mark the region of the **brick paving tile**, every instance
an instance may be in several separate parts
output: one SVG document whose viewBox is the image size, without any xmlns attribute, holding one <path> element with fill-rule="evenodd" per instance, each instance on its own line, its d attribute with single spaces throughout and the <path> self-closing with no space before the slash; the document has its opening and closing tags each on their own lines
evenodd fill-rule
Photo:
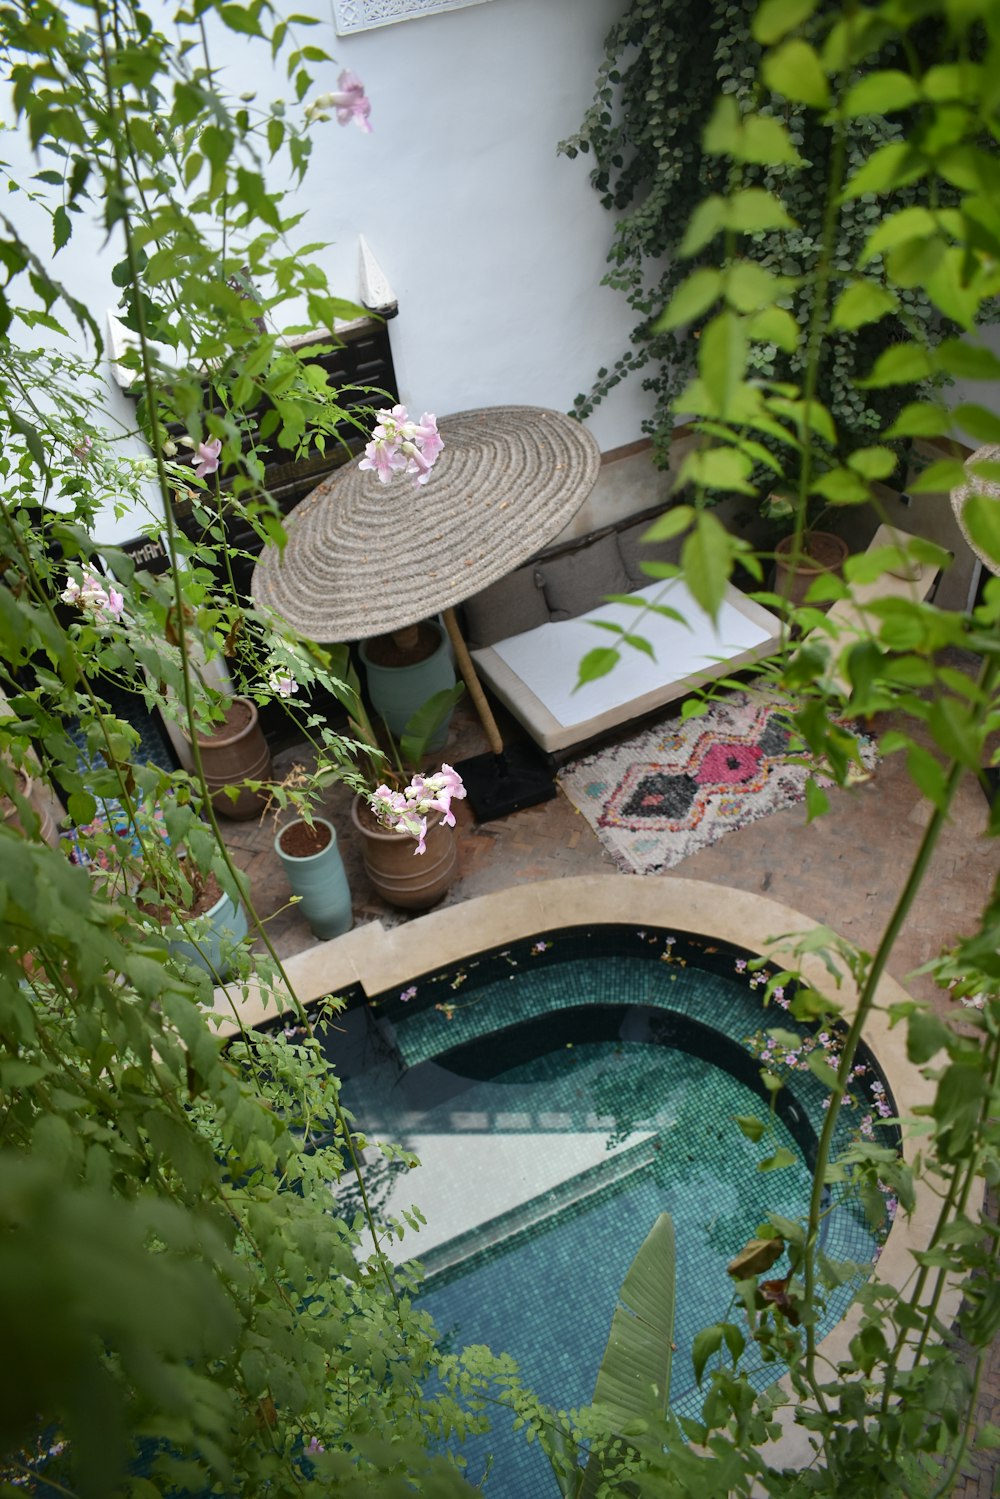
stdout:
<svg viewBox="0 0 1000 1499">
<path fill-rule="evenodd" d="M 656 878 L 693 878 L 762 893 L 806 913 L 872 952 L 898 899 L 909 864 L 916 852 L 929 816 L 905 773 L 900 755 L 885 757 L 871 780 L 848 790 L 830 791 L 831 813 L 807 825 L 802 807 L 786 809 L 737 830 Z M 998 843 L 984 838 L 988 804 L 972 776 L 963 782 L 923 886 L 904 925 L 888 968 L 916 996 L 945 1011 L 950 1001 L 927 976 L 913 971 L 971 930 L 998 874 Z M 520 883 L 576 874 L 615 874 L 616 866 L 585 819 L 561 793 L 547 803 L 477 827 L 467 806 L 458 806 L 459 878 L 443 902 L 449 905 Z M 288 957 L 314 941 L 304 919 L 288 903 L 288 890 L 273 847 L 277 818 L 270 813 L 259 823 L 228 824 L 225 835 L 240 867 L 248 872 L 258 908 L 280 957 Z M 356 924 L 378 919 L 391 926 L 415 918 L 387 907 L 369 888 L 350 822 L 351 792 L 335 785 L 323 794 L 320 811 L 334 823 L 354 899 Z M 482 751 L 482 734 L 468 704 L 461 704 L 443 758 L 451 764 Z M 992 1454 L 978 1454 L 953 1492 L 960 1499 L 989 1499 L 997 1470 Z M 979 1404 L 979 1421 L 995 1419 L 1000 1401 L 1000 1352 L 990 1358 Z M 308 757 L 300 748 L 275 756 L 277 777 Z M 878 733 L 895 726 L 889 714 L 873 725 Z"/>
</svg>

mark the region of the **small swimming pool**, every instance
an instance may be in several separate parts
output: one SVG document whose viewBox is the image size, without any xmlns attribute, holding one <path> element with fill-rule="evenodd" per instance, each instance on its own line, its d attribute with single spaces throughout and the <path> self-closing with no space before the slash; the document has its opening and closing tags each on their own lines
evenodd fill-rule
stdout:
<svg viewBox="0 0 1000 1499">
<path fill-rule="evenodd" d="M 367 1138 L 393 1141 L 415 1151 L 423 1164 L 413 1172 L 380 1158 L 369 1185 L 378 1214 L 398 1216 L 416 1202 L 428 1221 L 419 1235 L 407 1235 L 396 1257 L 419 1258 L 427 1273 L 423 1298 L 450 1349 L 482 1342 L 517 1359 L 525 1382 L 545 1400 L 564 1409 L 589 1402 L 621 1281 L 659 1212 L 671 1212 L 677 1240 L 677 1310 L 671 1403 L 678 1414 L 697 1415 L 702 1398 L 691 1373 L 690 1348 L 696 1332 L 732 1312 L 727 1263 L 771 1212 L 794 1219 L 805 1214 L 826 1089 L 810 1069 L 810 1055 L 836 1056 L 838 1035 L 795 1022 L 788 1007 L 795 1001 L 767 969 L 753 971 L 751 956 L 723 942 L 665 929 L 606 927 L 565 929 L 482 954 L 376 997 L 353 1016 L 354 1048 L 345 1072 L 344 1102 Z M 498 1423 L 489 1439 L 467 1448 L 470 1477 L 479 1477 L 490 1451 L 496 1459 L 484 1492 L 499 1499 L 556 1492 L 544 1458 Z M 880 1244 L 857 1199 L 846 1195 L 825 1218 L 825 1254 L 858 1265 L 856 1275 L 828 1298 L 821 1334 L 840 1319 Z M 896 1111 L 875 1058 L 859 1056 L 851 1105 L 843 1111 L 838 1147 L 862 1130 L 898 1147 L 896 1128 L 879 1122 Z M 747 1370 L 762 1388 L 778 1376 L 774 1364 L 754 1368 L 751 1352 Z M 768 1126 L 756 1143 L 734 1121 L 750 1117 Z M 762 1070 L 783 1079 L 772 1113 Z M 760 1169 L 775 1158 L 790 1162 L 779 1169 Z"/>
</svg>

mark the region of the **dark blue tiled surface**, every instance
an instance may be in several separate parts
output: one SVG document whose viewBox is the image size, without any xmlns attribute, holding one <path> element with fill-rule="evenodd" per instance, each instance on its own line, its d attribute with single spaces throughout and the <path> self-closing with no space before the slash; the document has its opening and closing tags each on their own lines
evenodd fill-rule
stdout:
<svg viewBox="0 0 1000 1499">
<path fill-rule="evenodd" d="M 602 1128 L 610 1146 L 651 1137 L 648 1156 L 626 1175 L 565 1206 L 554 1192 L 531 1224 L 498 1217 L 462 1239 L 462 1263 L 430 1276 L 423 1298 L 451 1348 L 479 1342 L 516 1357 L 526 1383 L 546 1401 L 566 1409 L 589 1401 L 621 1281 L 659 1211 L 673 1216 L 679 1257 L 672 1405 L 679 1414 L 697 1415 L 702 1397 L 691 1374 L 690 1347 L 698 1329 L 735 1313 L 725 1266 L 770 1212 L 797 1219 L 807 1210 L 811 1160 L 826 1090 L 810 1072 L 796 1072 L 779 1095 L 782 1107 L 764 1140 L 754 1145 L 735 1126 L 734 1115 L 767 1116 L 766 1095 L 746 1039 L 767 1024 L 807 1033 L 781 1010 L 763 1010 L 733 948 L 664 932 L 601 929 L 558 934 L 471 960 L 460 968 L 414 980 L 410 996 L 380 995 L 368 1016 L 385 1062 L 348 1083 L 344 1098 L 362 1126 L 405 1143 L 406 1131 L 455 1135 L 455 1193 L 461 1194 L 461 1118 L 510 1131 L 512 1120 L 523 1119 L 526 1152 L 543 1150 L 546 1133 Z M 488 1451 L 496 1457 L 485 1491 L 496 1499 L 555 1493 L 554 1482 L 539 1451 L 498 1424 L 488 1442 L 469 1447 L 470 1476 L 480 1476 Z M 856 1203 L 844 1202 L 830 1214 L 824 1247 L 828 1258 L 870 1264 L 875 1242 Z M 851 1283 L 830 1294 L 823 1330 L 841 1317 L 853 1294 Z M 762 1173 L 757 1166 L 781 1144 L 795 1154 L 794 1166 Z M 746 1355 L 748 1372 L 762 1388 L 781 1372 Z M 847 1143 L 858 1120 L 845 1113 L 839 1144 Z"/>
</svg>

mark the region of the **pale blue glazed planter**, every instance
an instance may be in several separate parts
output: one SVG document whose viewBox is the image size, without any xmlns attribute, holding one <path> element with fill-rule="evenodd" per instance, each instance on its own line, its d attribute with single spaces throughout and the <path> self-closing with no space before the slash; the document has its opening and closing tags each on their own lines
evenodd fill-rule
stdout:
<svg viewBox="0 0 1000 1499">
<path fill-rule="evenodd" d="M 376 714 L 384 720 L 391 734 L 398 741 L 411 718 L 434 694 L 455 686 L 456 678 L 447 634 L 437 621 L 430 621 L 440 638 L 439 646 L 430 657 L 407 666 L 381 666 L 371 660 L 367 649 L 368 641 L 359 642 L 359 653 L 365 668 L 368 693 Z M 450 712 L 426 747 L 429 752 L 441 749 L 447 740 L 451 717 Z"/>
<path fill-rule="evenodd" d="M 211 909 L 191 922 L 193 926 L 204 925 L 203 934 L 198 936 L 198 946 L 183 939 L 169 943 L 171 951 L 182 956 L 190 962 L 206 970 L 212 978 L 223 980 L 228 976 L 229 964 L 223 957 L 223 948 L 229 949 L 248 934 L 248 919 L 242 903 L 234 902 L 228 894 L 223 893 Z"/>
<path fill-rule="evenodd" d="M 351 929 L 353 922 L 352 899 L 334 828 L 328 820 L 314 816 L 312 825 L 329 829 L 330 841 L 318 852 L 304 857 L 286 853 L 282 846 L 282 839 L 293 828 L 306 825 L 302 819 L 288 824 L 276 835 L 274 845 L 293 894 L 300 897 L 300 909 L 317 937 L 326 940 L 342 935 Z"/>
</svg>

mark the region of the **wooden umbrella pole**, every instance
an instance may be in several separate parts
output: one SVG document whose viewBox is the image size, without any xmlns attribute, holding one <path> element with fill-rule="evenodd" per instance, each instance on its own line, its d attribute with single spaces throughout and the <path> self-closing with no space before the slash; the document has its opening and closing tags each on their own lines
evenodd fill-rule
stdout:
<svg viewBox="0 0 1000 1499">
<path fill-rule="evenodd" d="M 456 663 L 472 699 L 493 753 L 499 755 L 503 753 L 503 742 L 497 725 L 475 670 L 474 664 L 461 634 L 453 608 L 443 610 L 444 623 L 454 652 Z"/>
</svg>

